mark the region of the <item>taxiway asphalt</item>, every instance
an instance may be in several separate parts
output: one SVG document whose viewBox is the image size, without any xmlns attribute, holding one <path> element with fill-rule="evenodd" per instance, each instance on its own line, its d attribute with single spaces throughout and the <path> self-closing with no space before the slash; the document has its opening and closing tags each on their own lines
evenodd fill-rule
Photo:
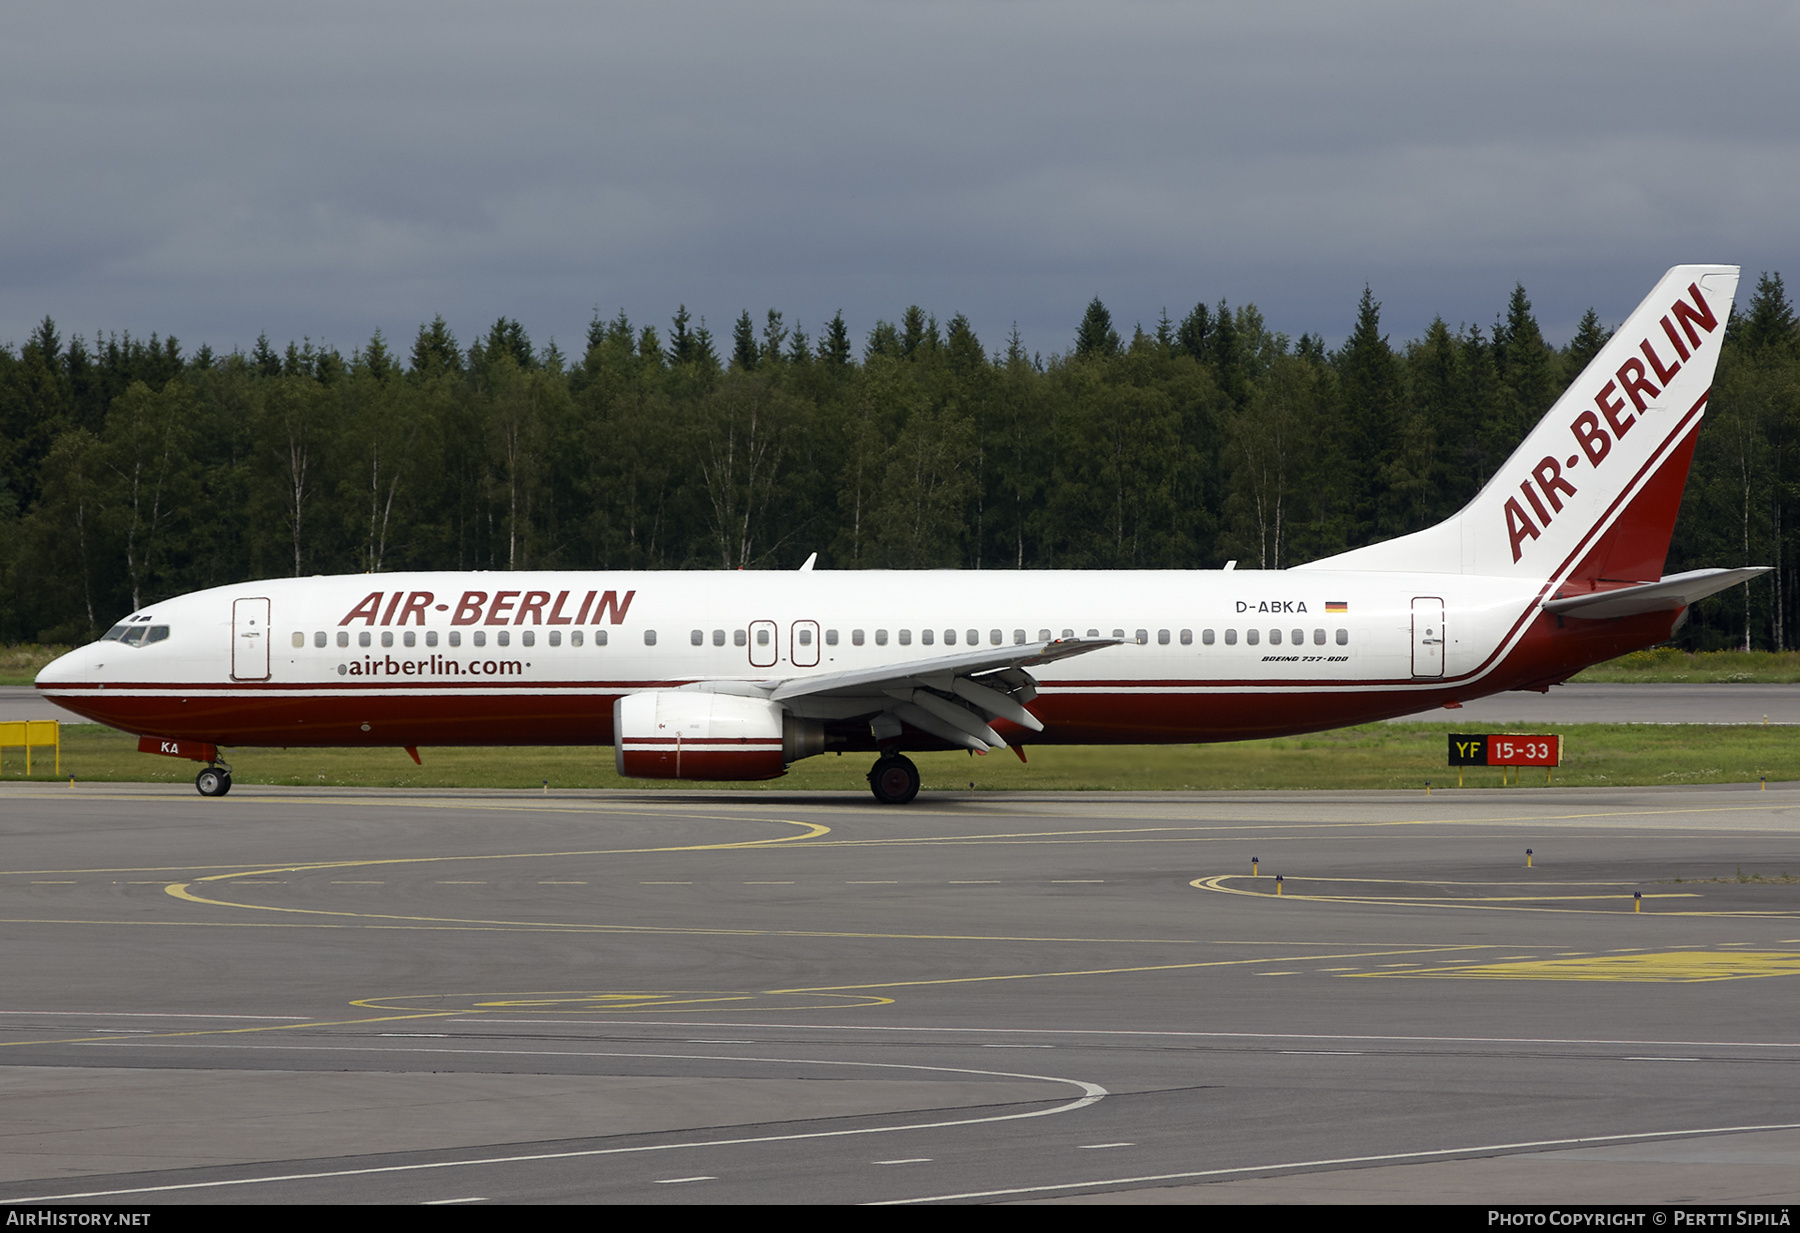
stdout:
<svg viewBox="0 0 1800 1233">
<path fill-rule="evenodd" d="M 1 788 L 0 1201 L 19 1203 L 1233 1201 L 1789 1202 L 1799 1194 L 1800 789 L 1708 788 L 1370 793 L 925 795 L 905 810 L 830 795 L 320 791 L 241 787 L 222 801 L 162 787 Z"/>
</svg>

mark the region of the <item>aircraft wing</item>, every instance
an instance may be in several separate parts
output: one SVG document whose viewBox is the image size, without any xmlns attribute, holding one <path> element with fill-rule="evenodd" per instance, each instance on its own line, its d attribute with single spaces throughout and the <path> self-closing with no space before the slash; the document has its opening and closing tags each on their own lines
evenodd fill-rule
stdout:
<svg viewBox="0 0 1800 1233">
<path fill-rule="evenodd" d="M 1543 601 L 1543 608 L 1554 615 L 1586 619 L 1607 619 L 1649 612 L 1678 610 L 1706 597 L 1767 572 L 1772 567 L 1748 567 L 1732 569 L 1702 569 L 1669 576 L 1655 582 Z"/>
<path fill-rule="evenodd" d="M 856 670 L 791 678 L 777 683 L 765 695 L 799 717 L 847 720 L 870 714 L 876 737 L 899 737 L 902 722 L 958 746 L 982 751 L 1007 745 L 989 724 L 1001 717 L 1027 730 L 1043 731 L 1043 724 L 1022 705 L 1036 696 L 1035 683 L 1027 669 L 1120 644 L 1120 638 L 1058 639 L 978 650 Z"/>
</svg>

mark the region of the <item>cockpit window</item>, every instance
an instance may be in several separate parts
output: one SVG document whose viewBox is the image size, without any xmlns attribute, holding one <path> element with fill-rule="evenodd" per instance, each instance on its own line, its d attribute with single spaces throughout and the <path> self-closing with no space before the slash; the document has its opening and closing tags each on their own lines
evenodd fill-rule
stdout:
<svg viewBox="0 0 1800 1233">
<path fill-rule="evenodd" d="M 111 628 L 102 636 L 101 640 L 106 641 L 120 640 L 128 627 L 122 623 Z"/>
<path fill-rule="evenodd" d="M 170 627 L 166 625 L 154 625 L 149 628 L 149 632 L 145 640 L 146 645 L 164 640 L 169 637 Z"/>
<path fill-rule="evenodd" d="M 137 645 L 142 643 L 150 627 L 140 625 L 127 628 L 123 635 L 121 640 L 128 645 Z"/>
</svg>

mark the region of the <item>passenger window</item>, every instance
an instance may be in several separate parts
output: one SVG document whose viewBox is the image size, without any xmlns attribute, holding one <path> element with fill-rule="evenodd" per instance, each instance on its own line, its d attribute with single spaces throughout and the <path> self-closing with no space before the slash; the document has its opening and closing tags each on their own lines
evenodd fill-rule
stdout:
<svg viewBox="0 0 1800 1233">
<path fill-rule="evenodd" d="M 461 631 L 453 630 L 448 633 L 449 645 L 452 647 L 460 647 L 462 639 Z M 342 645 L 341 639 L 344 636 L 340 634 L 340 645 Z"/>
<path fill-rule="evenodd" d="M 303 631 L 294 631 L 291 639 L 291 643 L 294 648 L 304 648 L 306 640 Z"/>
<path fill-rule="evenodd" d="M 809 628 L 803 628 L 798 631 L 798 640 L 800 645 L 804 647 L 811 647 L 813 639 L 813 631 Z"/>
<path fill-rule="evenodd" d="M 576 648 L 582 647 L 584 642 L 584 633 L 580 630 L 573 630 L 570 634 L 570 646 Z"/>
<path fill-rule="evenodd" d="M 649 646 L 655 646 L 657 643 L 657 631 L 653 629 L 645 629 L 643 636 L 644 645 Z"/>
<path fill-rule="evenodd" d="M 601 647 L 608 645 L 609 639 L 609 634 L 606 629 L 603 628 L 594 630 L 594 646 Z"/>
<path fill-rule="evenodd" d="M 1214 631 L 1211 629 L 1206 629 L 1202 631 L 1201 638 L 1203 645 L 1212 646 L 1215 642 Z"/>
<path fill-rule="evenodd" d="M 911 644 L 912 638 L 911 631 L 907 629 L 900 629 L 897 635 L 899 645 L 905 646 Z"/>
<path fill-rule="evenodd" d="M 944 642 L 946 646 L 954 646 L 957 642 L 957 632 L 953 629 L 948 629 L 944 631 Z"/>
<path fill-rule="evenodd" d="M 1114 629 L 1112 632 L 1112 638 L 1123 640 L 1125 637 L 1125 631 L 1122 629 Z"/>
<path fill-rule="evenodd" d="M 852 645 L 860 647 L 864 645 L 865 640 L 864 631 L 861 629 L 854 629 L 851 634 L 851 639 Z"/>
<path fill-rule="evenodd" d="M 371 634 L 367 631 L 361 631 L 358 635 L 358 645 L 365 648 L 371 646 L 372 642 Z"/>
<path fill-rule="evenodd" d="M 1027 641 L 1027 635 L 1025 629 L 1016 629 L 1013 633 L 1013 641 L 1014 645 L 1024 645 Z"/>
<path fill-rule="evenodd" d="M 1166 629 L 1159 629 L 1157 636 L 1158 645 L 1169 645 L 1171 640 L 1170 631 Z"/>
<path fill-rule="evenodd" d="M 726 632 L 722 629 L 716 629 L 712 631 L 712 645 L 716 647 L 723 647 L 726 642 Z"/>
<path fill-rule="evenodd" d="M 1192 645 L 1193 641 L 1193 631 L 1190 629 L 1184 629 L 1180 631 L 1179 640 L 1180 644 L 1184 646 Z"/>
<path fill-rule="evenodd" d="M 1224 639 L 1225 645 L 1236 645 L 1238 641 L 1238 635 L 1236 629 L 1228 629 L 1224 631 Z"/>
<path fill-rule="evenodd" d="M 403 633 L 402 639 L 405 646 L 410 648 L 415 646 L 417 641 L 416 631 L 408 630 Z"/>
<path fill-rule="evenodd" d="M 935 634 L 933 630 L 929 629 L 923 629 L 920 634 L 921 643 L 928 646 L 934 643 Z"/>
<path fill-rule="evenodd" d="M 436 647 L 439 642 L 439 636 L 436 630 L 428 630 L 425 635 L 425 643 L 427 647 Z M 574 636 L 579 640 L 579 633 Z"/>
<path fill-rule="evenodd" d="M 349 646 L 349 636 L 347 631 L 339 630 L 336 635 L 336 645 L 341 648 Z"/>
<path fill-rule="evenodd" d="M 733 629 L 733 645 L 740 648 L 747 646 L 747 633 L 743 628 Z"/>
<path fill-rule="evenodd" d="M 1135 630 L 1135 640 L 1138 645 L 1147 645 L 1149 640 L 1148 630 L 1142 629 Z M 1165 630 L 1164 642 L 1167 641 Z"/>
<path fill-rule="evenodd" d="M 884 629 L 877 629 L 874 638 L 876 646 L 883 646 L 887 645 L 888 639 L 888 632 Z"/>
<path fill-rule="evenodd" d="M 1340 628 L 1336 630 L 1335 637 L 1336 644 L 1340 646 L 1348 645 L 1349 639 L 1348 630 L 1344 628 Z"/>
<path fill-rule="evenodd" d="M 1096 638 L 1100 636 L 1099 629 L 1090 628 L 1085 635 L 1090 638 Z"/>
<path fill-rule="evenodd" d="M 321 630 L 315 632 L 314 639 L 314 645 L 318 648 L 325 648 L 328 643 L 328 639 L 326 631 Z"/>
<path fill-rule="evenodd" d="M 486 647 L 486 632 L 483 630 L 474 630 L 472 639 L 474 647 Z"/>
<path fill-rule="evenodd" d="M 704 645 L 705 638 L 703 630 L 695 629 L 690 632 L 690 639 L 691 645 L 698 647 Z"/>
<path fill-rule="evenodd" d="M 970 629 L 966 631 L 966 644 L 970 646 L 978 646 L 980 643 L 979 630 Z M 995 643 L 997 644 L 999 640 L 996 634 Z"/>
<path fill-rule="evenodd" d="M 1318 628 L 1313 631 L 1313 643 L 1320 646 L 1325 645 L 1327 639 L 1325 629 Z"/>
<path fill-rule="evenodd" d="M 760 647 L 765 647 L 769 645 L 770 639 L 770 631 L 765 627 L 763 628 L 758 628 L 756 632 L 757 645 Z"/>
<path fill-rule="evenodd" d="M 510 631 L 503 629 L 497 632 L 497 644 L 502 647 L 510 646 Z"/>
<path fill-rule="evenodd" d="M 526 647 L 532 647 L 535 643 L 535 631 L 528 629 L 522 631 L 521 640 L 522 645 Z M 501 634 L 504 642 L 505 635 Z"/>
<path fill-rule="evenodd" d="M 1245 640 L 1247 645 L 1256 646 L 1259 642 L 1259 631 L 1253 628 L 1247 630 L 1245 634 Z"/>
<path fill-rule="evenodd" d="M 1271 629 L 1269 632 L 1269 638 L 1271 646 L 1278 646 L 1282 644 L 1282 631 L 1278 629 Z"/>
<path fill-rule="evenodd" d="M 551 630 L 548 634 L 548 644 L 553 647 L 557 647 L 561 645 L 562 639 L 562 634 L 560 630 Z"/>
<path fill-rule="evenodd" d="M 825 642 L 827 646 L 836 646 L 839 642 L 839 635 L 837 629 L 827 629 L 825 632 Z"/>
<path fill-rule="evenodd" d="M 1052 640 L 1052 631 L 1048 629 L 1040 629 L 1038 632 L 1038 641 L 1048 642 Z"/>
<path fill-rule="evenodd" d="M 384 630 L 381 634 L 381 645 L 385 648 L 391 648 L 394 644 L 393 634 L 391 630 Z M 504 644 L 504 635 L 502 635 L 502 644 Z"/>
<path fill-rule="evenodd" d="M 1295 629 L 1291 631 L 1291 638 L 1294 645 L 1302 647 L 1305 643 L 1305 631 L 1302 629 Z"/>
<path fill-rule="evenodd" d="M 1066 628 L 1062 630 L 1061 637 L 1064 639 L 1072 639 L 1075 635 L 1074 630 Z"/>
</svg>

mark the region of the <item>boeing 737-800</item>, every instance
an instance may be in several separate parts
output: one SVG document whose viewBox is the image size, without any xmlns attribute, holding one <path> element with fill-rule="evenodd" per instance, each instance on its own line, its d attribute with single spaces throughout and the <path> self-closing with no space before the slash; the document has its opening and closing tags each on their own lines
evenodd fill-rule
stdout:
<svg viewBox="0 0 1800 1233">
<path fill-rule="evenodd" d="M 621 775 L 645 778 L 748 780 L 780 777 L 795 760 L 829 751 L 878 753 L 868 781 L 881 802 L 912 800 L 920 779 L 905 750 L 961 748 L 980 753 L 1026 743 L 1198 743 L 1299 733 L 1400 715 L 1510 689 L 1546 688 L 1590 664 L 1667 639 L 1693 602 L 1764 571 L 1753 567 L 1661 574 L 1737 283 L 1736 266 L 1672 268 L 1480 493 L 1456 516 L 1417 533 L 1284 571 L 571 572 L 425 573 L 279 579 L 225 586 L 153 604 L 42 670 L 37 687 L 66 708 L 141 736 L 140 749 L 205 761 L 196 783 L 203 795 L 223 795 L 232 783 L 220 746 L 388 746 L 477 745 L 611 745 Z"/>
</svg>

